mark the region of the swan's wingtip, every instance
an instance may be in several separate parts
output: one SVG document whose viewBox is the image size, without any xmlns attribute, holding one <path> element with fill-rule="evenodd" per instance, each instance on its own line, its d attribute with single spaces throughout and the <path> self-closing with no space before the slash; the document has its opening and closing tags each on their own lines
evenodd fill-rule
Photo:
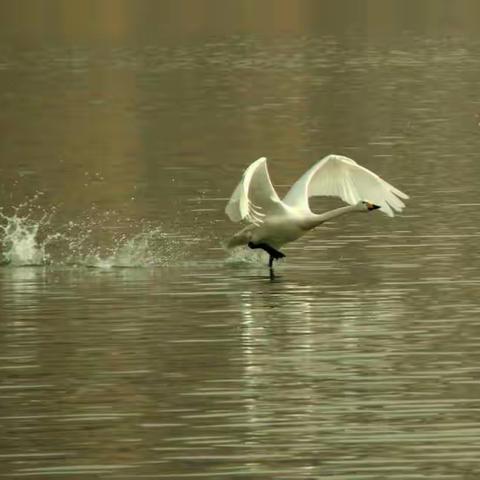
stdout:
<svg viewBox="0 0 480 480">
<path fill-rule="evenodd" d="M 251 163 L 250 167 L 255 167 L 255 168 L 259 165 L 263 163 L 266 163 L 267 159 L 266 157 L 260 157 Z"/>
</svg>

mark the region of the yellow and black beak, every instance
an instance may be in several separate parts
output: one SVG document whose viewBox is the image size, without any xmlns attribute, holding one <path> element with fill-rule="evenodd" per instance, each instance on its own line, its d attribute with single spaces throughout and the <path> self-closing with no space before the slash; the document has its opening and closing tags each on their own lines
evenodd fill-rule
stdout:
<svg viewBox="0 0 480 480">
<path fill-rule="evenodd" d="M 369 203 L 367 205 L 369 211 L 374 210 L 381 208 L 380 206 L 375 204 Z"/>
</svg>

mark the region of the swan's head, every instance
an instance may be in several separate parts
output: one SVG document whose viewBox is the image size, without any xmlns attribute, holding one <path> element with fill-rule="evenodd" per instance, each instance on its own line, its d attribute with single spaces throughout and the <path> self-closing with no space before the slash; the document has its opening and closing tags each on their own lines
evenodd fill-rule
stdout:
<svg viewBox="0 0 480 480">
<path fill-rule="evenodd" d="M 380 206 L 372 203 L 368 201 L 360 201 L 357 205 L 359 211 L 367 212 L 375 210 L 381 208 Z"/>
</svg>

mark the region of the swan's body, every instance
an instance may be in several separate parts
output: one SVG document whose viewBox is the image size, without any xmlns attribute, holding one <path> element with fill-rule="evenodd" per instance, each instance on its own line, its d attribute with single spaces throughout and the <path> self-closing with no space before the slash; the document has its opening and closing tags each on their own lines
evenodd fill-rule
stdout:
<svg viewBox="0 0 480 480">
<path fill-rule="evenodd" d="M 237 222 L 244 220 L 250 223 L 231 238 L 227 246 L 231 247 L 246 244 L 251 248 L 262 248 L 270 254 L 270 268 L 274 260 L 285 256 L 277 250 L 285 244 L 296 240 L 315 227 L 335 217 L 352 212 L 366 212 L 377 209 L 392 217 L 405 206 L 401 199 L 408 199 L 407 195 L 391 185 L 372 172 L 346 157 L 337 155 L 329 155 L 318 162 L 301 177 L 291 188 L 283 200 L 279 198 L 270 180 L 265 157 L 259 158 L 246 169 L 240 182 L 234 191 L 226 207 L 226 213 L 232 221 Z M 349 205 L 319 215 L 312 212 L 309 206 L 309 197 L 320 196 L 338 196 Z"/>
</svg>

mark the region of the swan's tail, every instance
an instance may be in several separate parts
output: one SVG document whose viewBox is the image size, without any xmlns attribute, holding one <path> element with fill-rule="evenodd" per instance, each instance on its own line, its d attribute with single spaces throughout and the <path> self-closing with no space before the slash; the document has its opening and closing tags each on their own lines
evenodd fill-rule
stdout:
<svg viewBox="0 0 480 480">
<path fill-rule="evenodd" d="M 247 244 L 251 241 L 252 229 L 256 227 L 253 225 L 249 225 L 231 237 L 231 238 L 226 244 L 227 248 L 232 248 L 243 245 Z"/>
</svg>

